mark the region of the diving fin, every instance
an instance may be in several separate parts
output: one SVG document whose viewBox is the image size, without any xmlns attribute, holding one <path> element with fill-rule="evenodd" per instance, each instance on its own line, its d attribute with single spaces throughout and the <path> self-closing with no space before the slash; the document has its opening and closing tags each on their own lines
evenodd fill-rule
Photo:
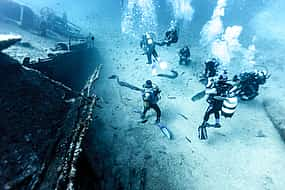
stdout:
<svg viewBox="0 0 285 190">
<path fill-rule="evenodd" d="M 200 140 L 205 140 L 209 137 L 207 137 L 207 133 L 206 126 L 205 125 L 201 125 L 200 127 L 199 125 L 198 131 L 198 135 Z"/>
<path fill-rule="evenodd" d="M 193 102 L 197 101 L 203 98 L 206 94 L 205 90 L 202 91 L 193 96 L 191 99 Z"/>
<path fill-rule="evenodd" d="M 170 140 L 172 139 L 172 134 L 168 128 L 166 126 L 159 123 L 159 124 L 156 125 L 160 128 L 160 129 L 163 134 Z"/>
</svg>

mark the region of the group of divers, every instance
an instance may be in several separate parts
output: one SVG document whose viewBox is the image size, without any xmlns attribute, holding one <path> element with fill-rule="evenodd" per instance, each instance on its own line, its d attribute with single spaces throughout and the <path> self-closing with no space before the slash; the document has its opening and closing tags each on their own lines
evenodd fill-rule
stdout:
<svg viewBox="0 0 285 190">
<path fill-rule="evenodd" d="M 208 138 L 207 133 L 207 127 L 221 128 L 220 119 L 220 115 L 230 118 L 235 112 L 238 103 L 238 99 L 245 100 L 250 100 L 254 98 L 258 95 L 259 86 L 265 83 L 270 76 L 266 69 L 256 70 L 247 72 L 243 72 L 238 75 L 234 75 L 232 79 L 228 78 L 227 70 L 223 69 L 221 70 L 219 66 L 221 66 L 220 61 L 215 58 L 209 58 L 205 63 L 205 70 L 201 77 L 200 81 L 204 81 L 205 89 L 192 97 L 192 101 L 198 100 L 207 95 L 208 108 L 206 110 L 202 123 L 198 128 L 198 135 L 199 139 L 204 140 Z M 157 46 L 169 46 L 172 44 L 177 43 L 178 39 L 178 28 L 175 26 L 171 26 L 165 33 L 164 39 L 160 41 L 155 41 L 155 38 L 153 34 L 148 32 L 143 34 L 140 45 L 144 52 L 143 54 L 147 56 L 147 64 L 151 65 L 156 64 L 160 61 L 158 54 L 155 48 Z M 157 85 L 150 80 L 146 80 L 142 90 L 143 110 L 141 114 L 142 122 L 146 122 L 146 114 L 148 110 L 153 109 L 156 113 L 156 124 L 160 125 L 161 111 L 158 105 L 158 101 L 161 99 L 160 95 L 161 91 Z M 179 64 L 189 64 L 191 61 L 190 47 L 186 46 L 179 50 Z M 215 120 L 215 124 L 209 124 L 208 121 L 211 114 L 214 114 Z"/>
</svg>

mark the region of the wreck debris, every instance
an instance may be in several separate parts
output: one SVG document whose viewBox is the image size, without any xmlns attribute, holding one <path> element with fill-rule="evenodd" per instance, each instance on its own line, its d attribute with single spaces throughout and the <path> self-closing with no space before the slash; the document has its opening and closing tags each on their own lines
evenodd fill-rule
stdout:
<svg viewBox="0 0 285 190">
<path fill-rule="evenodd" d="M 65 37 L 82 38 L 83 36 L 81 29 L 76 25 L 68 21 L 66 13 L 65 12 L 62 16 L 58 16 L 53 9 L 47 7 L 43 7 L 40 11 L 40 15 L 38 15 L 29 7 L 18 3 L 11 0 L 0 0 L 0 17 L 8 21 L 16 24 L 21 27 L 29 30 L 36 31 L 40 36 L 56 37 L 59 35 Z"/>
<path fill-rule="evenodd" d="M 0 53 L 0 75 L 2 83 L 0 83 L 0 96 L 1 103 L 0 107 L 1 117 L 1 144 L 0 148 L 2 153 L 1 158 L 6 162 L 0 162 L 0 167 L 2 172 L 0 172 L 0 189 L 32 189 L 33 184 L 41 178 L 41 166 L 45 161 L 46 150 L 49 145 L 55 139 L 52 135 L 62 126 L 62 122 L 57 122 L 64 118 L 69 107 L 61 98 L 65 91 L 54 83 L 49 82 L 49 80 L 39 73 L 32 70 L 25 69 L 21 64 L 4 53 Z M 54 154 L 51 154 L 53 159 Z"/>
<path fill-rule="evenodd" d="M 28 173 L 24 174 L 23 174 L 13 180 L 8 182 L 8 183 L 5 184 L 4 188 L 5 190 L 18 189 L 16 188 L 23 184 L 26 183 L 26 182 L 31 180 L 35 172 L 35 170 Z"/>
<path fill-rule="evenodd" d="M 73 129 L 72 139 L 69 146 L 69 149 L 64 160 L 64 164 L 59 168 L 60 172 L 59 176 L 57 180 L 57 185 L 56 189 L 66 189 L 70 190 L 75 189 L 75 182 L 77 167 L 78 160 L 81 152 L 82 152 L 82 143 L 88 129 L 91 124 L 93 111 L 94 110 L 97 98 L 94 94 L 93 96 L 90 91 L 95 81 L 99 78 L 99 74 L 101 69 L 101 65 L 99 65 L 92 75 L 84 88 L 80 94 L 80 107 L 78 107 L 77 116 L 76 126 L 74 130 Z M 47 157 L 40 170 L 32 179 L 33 179 L 29 186 L 31 190 L 37 189 L 38 185 L 40 184 L 45 172 L 46 172 L 50 162 L 52 158 L 53 153 L 58 145 L 61 137 L 62 132 L 60 129 L 55 140 L 52 144 L 47 154 Z M 56 81 L 49 79 L 51 83 L 58 85 L 69 91 L 74 92 L 73 90 Z M 85 88 L 87 90 L 85 93 Z"/>
<path fill-rule="evenodd" d="M 0 162 L 0 189 L 28 189 L 32 190 L 41 189 L 76 189 L 77 177 L 78 160 L 81 154 L 83 141 L 93 118 L 92 114 L 96 104 L 97 98 L 94 94 L 94 83 L 99 77 L 101 65 L 94 72 L 84 88 L 80 90 L 97 65 L 92 61 L 95 53 L 94 38 L 91 34 L 87 36 L 83 36 L 75 25 L 67 21 L 67 31 L 61 32 L 70 32 L 67 37 L 66 42 L 58 42 L 48 58 L 29 61 L 31 57 L 26 57 L 22 65 L 16 60 L 5 54 L 0 52 L 1 78 L 5 79 L 0 86 L 1 115 L 3 116 L 1 126 L 2 137 L 1 141 L 6 145 L 0 147 L 1 151 L 5 152 L 4 161 Z M 8 0 L 2 0 L 0 4 L 0 18 L 11 24 L 15 23 L 20 26 L 33 31 L 39 31 L 40 18 L 33 13 L 31 9 Z M 9 34 L 0 35 L 0 51 L 4 50 L 20 41 L 22 36 Z M 27 48 L 33 48 L 29 42 L 24 42 L 17 45 Z M 71 76 L 76 72 L 78 76 L 75 81 Z M 16 10 L 12 11 L 10 6 L 14 6 Z M 48 34 L 55 31 L 48 29 Z M 44 57 L 47 51 L 40 55 Z M 76 68 L 80 67 L 81 74 Z M 67 77 L 65 81 L 62 76 Z M 33 67 L 35 64 L 40 67 Z M 21 17 L 17 17 L 19 12 Z M 17 137 L 22 135 L 22 139 Z M 12 143 L 8 147 L 7 143 Z M 68 34 L 61 33 L 63 36 Z"/>
<path fill-rule="evenodd" d="M 64 120 L 59 120 L 55 125 L 58 129 L 56 136 L 56 138 L 51 142 L 49 147 L 48 147 L 45 159 L 40 168 L 37 172 L 34 172 L 34 174 L 31 181 L 30 181 L 29 185 L 28 185 L 31 190 L 33 190 L 37 189 L 44 177 L 44 175 L 47 171 L 50 164 L 53 158 L 53 155 L 62 137 L 61 128 L 63 125 Z"/>
<path fill-rule="evenodd" d="M 82 151 L 82 143 L 86 133 L 92 121 L 92 117 L 93 111 L 95 107 L 96 101 L 97 99 L 95 95 L 91 94 L 91 90 L 95 81 L 99 78 L 100 71 L 101 69 L 101 65 L 99 65 L 90 78 L 83 89 L 82 92 L 83 95 L 92 99 L 92 101 L 86 101 L 86 99 L 80 99 L 81 105 L 79 108 L 78 117 L 76 127 L 73 132 L 72 138 L 67 155 L 64 159 L 65 161 L 57 181 L 56 190 L 64 189 L 73 190 L 75 187 L 75 180 L 77 168 L 77 164 L 80 154 Z"/>
<path fill-rule="evenodd" d="M 37 16 L 35 14 L 32 10 L 32 9 L 28 7 L 17 3 L 11 0 L 1 0 L 0 3 L 0 17 L 2 17 L 6 20 L 16 24 L 22 27 L 27 28 L 33 28 L 37 20 Z"/>
<path fill-rule="evenodd" d="M 58 81 L 54 80 L 47 76 L 41 73 L 40 71 L 26 67 L 23 67 L 24 69 L 34 71 L 34 72 L 39 74 L 42 78 L 47 80 L 48 81 L 52 84 L 56 86 L 61 88 L 67 92 L 68 92 L 74 96 L 72 97 L 77 97 L 79 96 L 85 100 L 86 101 L 90 101 L 90 100 L 89 96 L 87 96 L 83 93 L 82 92 L 78 92 L 69 87 L 62 83 Z M 70 100 L 66 100 L 67 103 Z M 71 103 L 73 101 L 72 99 Z M 101 66 L 100 67 L 101 69 Z"/>
<path fill-rule="evenodd" d="M 56 81 L 41 73 L 40 71 L 30 68 L 24 66 L 23 68 L 26 70 L 28 70 L 38 73 L 41 77 L 45 79 L 51 83 L 62 88 L 67 91 L 71 92 L 77 95 L 81 95 L 81 93 L 76 92 L 69 87 L 58 81 Z"/>
<path fill-rule="evenodd" d="M 41 20 L 41 24 L 42 26 L 44 22 L 45 27 L 43 28 L 50 30 L 63 36 L 66 36 L 71 37 L 69 36 L 76 37 L 82 37 L 82 35 L 80 35 L 81 29 L 77 26 L 69 21 L 68 21 L 66 13 L 63 13 L 63 15 L 61 17 L 57 15 L 56 14 L 54 10 L 48 7 L 44 7 L 40 10 Z"/>
<path fill-rule="evenodd" d="M 94 82 L 99 78 L 99 74 L 101 69 L 101 65 L 99 65 L 86 84 L 82 91 L 78 91 L 38 70 L 25 66 L 30 63 L 30 59 L 26 59 L 26 64 L 22 65 L 5 54 L 1 53 L 0 54 L 2 72 L 1 77 L 5 78 L 6 83 L 1 84 L 1 89 L 10 89 L 1 92 L 4 98 L 10 94 L 14 94 L 19 96 L 11 106 L 7 107 L 8 100 L 0 107 L 8 110 L 7 119 L 3 120 L 3 124 L 14 123 L 8 118 L 15 117 L 17 110 L 21 110 L 22 115 L 32 120 L 21 130 L 26 130 L 35 129 L 35 131 L 27 134 L 30 136 L 24 136 L 28 133 L 24 133 L 23 141 L 27 144 L 27 150 L 31 151 L 32 156 L 42 156 L 34 162 L 29 163 L 30 169 L 26 165 L 30 158 L 24 158 L 23 154 L 24 148 L 21 148 L 19 153 L 8 152 L 8 156 L 4 157 L 10 159 L 10 154 L 14 154 L 20 167 L 14 172 L 10 171 L 13 166 L 12 162 L 5 164 L 4 172 L 10 172 L 8 182 L 3 182 L 5 186 L 0 187 L 7 189 L 29 189 L 33 190 L 48 186 L 54 189 L 57 180 L 60 185 L 58 189 L 74 189 L 75 183 L 76 173 L 78 165 L 78 159 L 82 150 L 81 146 L 88 128 L 92 121 L 92 113 L 96 103 L 97 98 L 93 93 Z M 41 146 L 39 151 L 30 150 L 31 146 L 46 138 L 35 138 L 35 134 L 44 134 L 51 132 L 56 135 L 49 137 L 48 141 Z M 7 46 L 7 41 L 12 45 L 16 41 L 20 41 L 20 36 L 8 35 L 1 35 L 0 45 Z M 44 106 L 42 99 L 46 98 L 56 99 L 51 101 L 48 100 L 43 102 L 58 102 L 53 106 L 49 106 L 48 111 L 42 111 Z M 82 50 L 82 40 L 77 43 L 71 44 L 73 51 Z M 43 129 L 40 125 L 44 113 L 49 115 L 43 120 L 52 122 L 43 126 L 49 129 Z M 7 138 L 15 133 L 10 132 L 3 130 L 3 138 Z M 61 112 L 55 117 L 49 112 L 51 107 L 55 108 L 53 112 Z M 70 98 L 70 94 L 74 100 L 67 103 L 66 98 Z M 15 111 L 10 110 L 12 106 L 18 106 Z M 17 105 L 25 100 L 27 101 L 20 106 Z M 23 124 L 25 120 L 21 119 L 20 124 Z M 91 42 L 86 42 L 88 48 Z M 40 112 L 38 117 L 36 110 Z M 31 118 L 34 115 L 37 119 Z M 8 87 L 13 85 L 13 89 Z M 40 84 L 45 86 L 41 88 Z M 93 67 L 97 66 L 92 63 Z M 29 102 L 33 99 L 33 103 Z M 62 158 L 65 158 L 64 163 Z M 81 57 L 85 55 L 80 54 Z"/>
<path fill-rule="evenodd" d="M 6 34 L 0 34 L 0 51 L 1 51 L 8 48 L 9 47 L 20 41 L 21 41 L 22 37 L 20 35 Z"/>
<path fill-rule="evenodd" d="M 35 69 L 39 71 L 49 77 L 57 81 L 59 81 L 75 90 L 80 91 L 85 82 L 92 73 L 96 66 L 93 62 L 97 57 L 96 50 L 94 47 L 94 37 L 90 35 L 85 38 L 78 40 L 70 40 L 66 42 L 60 42 L 56 43 L 54 48 L 47 52 L 48 58 L 39 58 L 36 60 L 30 60 L 30 57 L 25 57 L 23 61 L 23 65 L 30 68 Z M 73 77 L 76 75 L 78 77 Z"/>
</svg>

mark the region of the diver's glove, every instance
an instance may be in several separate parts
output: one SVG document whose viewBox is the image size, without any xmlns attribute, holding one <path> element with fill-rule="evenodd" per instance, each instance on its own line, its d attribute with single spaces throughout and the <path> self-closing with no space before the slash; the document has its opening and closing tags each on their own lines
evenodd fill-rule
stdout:
<svg viewBox="0 0 285 190">
<path fill-rule="evenodd" d="M 199 125 L 198 132 L 198 136 L 200 140 L 206 140 L 208 138 L 207 135 L 206 125 L 201 125 L 200 127 Z"/>
</svg>

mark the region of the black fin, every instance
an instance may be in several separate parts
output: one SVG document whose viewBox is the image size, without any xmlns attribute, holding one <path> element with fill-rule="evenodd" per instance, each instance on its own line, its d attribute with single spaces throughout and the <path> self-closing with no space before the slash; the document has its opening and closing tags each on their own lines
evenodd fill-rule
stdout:
<svg viewBox="0 0 285 190">
<path fill-rule="evenodd" d="M 202 140 L 206 140 L 208 138 L 207 133 L 206 127 L 204 126 L 199 126 L 198 131 L 199 139 Z"/>
<path fill-rule="evenodd" d="M 193 102 L 197 101 L 201 99 L 206 95 L 205 90 L 202 91 L 193 96 L 191 99 Z"/>
</svg>

